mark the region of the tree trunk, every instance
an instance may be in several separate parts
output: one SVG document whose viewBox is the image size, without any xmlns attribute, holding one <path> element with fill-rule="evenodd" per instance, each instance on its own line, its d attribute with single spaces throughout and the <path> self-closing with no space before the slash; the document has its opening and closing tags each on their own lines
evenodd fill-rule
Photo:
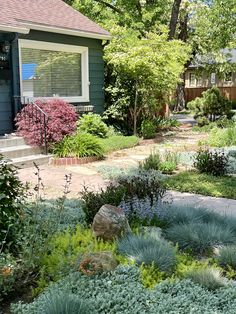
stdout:
<svg viewBox="0 0 236 314">
<path fill-rule="evenodd" d="M 180 7 L 182 0 L 175 0 L 173 4 L 172 9 L 171 17 L 169 25 L 169 30 L 168 39 L 171 40 L 174 38 L 178 22 Z"/>
<path fill-rule="evenodd" d="M 182 82 L 178 83 L 176 91 L 176 103 L 174 109 L 174 111 L 180 111 L 184 110 L 186 106 L 185 95 L 185 74 L 182 74 L 181 76 Z"/>
<path fill-rule="evenodd" d="M 176 104 L 174 110 L 176 111 L 180 111 L 184 109 L 185 109 L 186 105 L 185 92 L 185 73 L 186 72 L 182 73 L 180 77 L 181 81 L 182 82 L 178 83 L 176 91 Z M 180 30 L 179 34 L 178 39 L 182 40 L 183 42 L 187 42 L 188 34 L 188 21 L 189 17 L 187 12 L 179 22 L 179 30 Z M 191 59 L 190 61 L 189 59 L 185 65 L 185 69 L 187 69 L 191 63 Z"/>
<path fill-rule="evenodd" d="M 134 135 L 137 135 L 137 121 L 138 109 L 137 111 L 138 105 L 138 94 L 137 83 L 135 83 L 135 97 L 134 106 L 133 121 L 134 119 L 133 124 L 133 131 Z"/>
</svg>

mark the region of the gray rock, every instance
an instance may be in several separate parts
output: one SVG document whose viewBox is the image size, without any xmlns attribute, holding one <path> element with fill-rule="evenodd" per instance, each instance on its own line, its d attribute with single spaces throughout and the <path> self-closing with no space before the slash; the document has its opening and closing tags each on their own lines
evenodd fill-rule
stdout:
<svg viewBox="0 0 236 314">
<path fill-rule="evenodd" d="M 92 227 L 93 233 L 95 237 L 100 238 L 104 240 L 112 240 L 117 238 L 124 234 L 130 233 L 131 231 L 128 221 L 122 209 L 111 205 L 103 205 L 95 216 L 93 222 Z"/>
</svg>

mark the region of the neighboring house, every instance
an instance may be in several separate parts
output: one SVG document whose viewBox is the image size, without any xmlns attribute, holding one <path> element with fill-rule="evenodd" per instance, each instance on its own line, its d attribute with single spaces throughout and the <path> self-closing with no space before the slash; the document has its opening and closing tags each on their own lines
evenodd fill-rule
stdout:
<svg viewBox="0 0 236 314">
<path fill-rule="evenodd" d="M 185 86 L 186 102 L 191 101 L 197 97 L 201 96 L 202 92 L 214 86 L 218 87 L 221 91 L 224 96 L 231 100 L 236 100 L 236 72 L 231 72 L 225 73 L 225 77 L 220 79 L 216 73 L 211 73 L 211 74 L 198 71 L 199 65 L 190 65 L 185 74 Z M 231 56 L 228 62 L 232 63 L 236 63 L 236 48 L 230 51 Z"/>
<path fill-rule="evenodd" d="M 14 118 L 20 107 L 19 100 L 24 101 L 45 97 L 45 98 L 60 97 L 76 105 L 93 105 L 96 112 L 102 112 L 104 103 L 104 74 L 103 51 L 103 40 L 110 40 L 110 34 L 92 21 L 60 0 L 5 0 L 1 2 L 0 17 L 0 135 L 11 132 L 14 128 Z"/>
</svg>

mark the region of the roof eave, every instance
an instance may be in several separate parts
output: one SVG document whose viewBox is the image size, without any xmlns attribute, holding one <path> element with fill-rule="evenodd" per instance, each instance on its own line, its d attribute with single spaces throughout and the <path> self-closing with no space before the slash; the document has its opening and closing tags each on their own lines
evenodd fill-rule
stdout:
<svg viewBox="0 0 236 314">
<path fill-rule="evenodd" d="M 36 24 L 30 23 L 24 23 L 25 26 L 30 30 L 35 30 L 49 32 L 62 34 L 74 36 L 89 38 L 95 39 L 106 40 L 111 40 L 112 38 L 112 36 L 110 35 L 88 32 L 81 31 L 72 29 L 62 28 L 55 27 L 43 25 Z"/>
<path fill-rule="evenodd" d="M 24 34 L 28 34 L 30 31 L 30 29 L 26 28 L 19 27 L 15 26 L 5 25 L 0 24 L 0 31 L 9 32 L 19 33 Z"/>
<path fill-rule="evenodd" d="M 34 24 L 28 23 L 22 23 L 25 27 L 20 27 L 5 25 L 1 25 L 0 23 L 0 31 L 12 32 L 16 32 L 22 34 L 29 34 L 30 30 L 35 30 L 49 32 L 62 34 L 81 37 L 96 39 L 105 40 L 111 40 L 113 36 L 102 34 L 89 32 L 85 32 L 71 29 L 54 27 L 43 25 Z"/>
</svg>

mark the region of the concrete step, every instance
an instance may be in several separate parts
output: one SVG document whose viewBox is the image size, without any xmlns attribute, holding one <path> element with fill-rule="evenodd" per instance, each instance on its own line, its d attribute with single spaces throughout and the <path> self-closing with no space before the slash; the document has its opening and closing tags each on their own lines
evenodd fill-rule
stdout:
<svg viewBox="0 0 236 314">
<path fill-rule="evenodd" d="M 13 158 L 8 162 L 18 167 L 19 168 L 25 168 L 34 167 L 34 163 L 35 163 L 40 166 L 40 165 L 44 165 L 49 163 L 49 159 L 53 156 L 49 155 L 37 154 L 39 155 L 32 155 L 19 158 Z"/>
<path fill-rule="evenodd" d="M 21 145 L 19 146 L 0 148 L 0 154 L 2 154 L 3 155 L 5 159 L 19 158 L 28 156 L 42 153 L 41 149 L 36 147 L 32 147 L 28 145 Z"/>
<path fill-rule="evenodd" d="M 24 138 L 20 137 L 8 137 L 10 138 L 3 137 L 1 138 L 0 136 L 0 149 L 3 148 L 18 146 L 24 145 L 26 144 Z"/>
</svg>

